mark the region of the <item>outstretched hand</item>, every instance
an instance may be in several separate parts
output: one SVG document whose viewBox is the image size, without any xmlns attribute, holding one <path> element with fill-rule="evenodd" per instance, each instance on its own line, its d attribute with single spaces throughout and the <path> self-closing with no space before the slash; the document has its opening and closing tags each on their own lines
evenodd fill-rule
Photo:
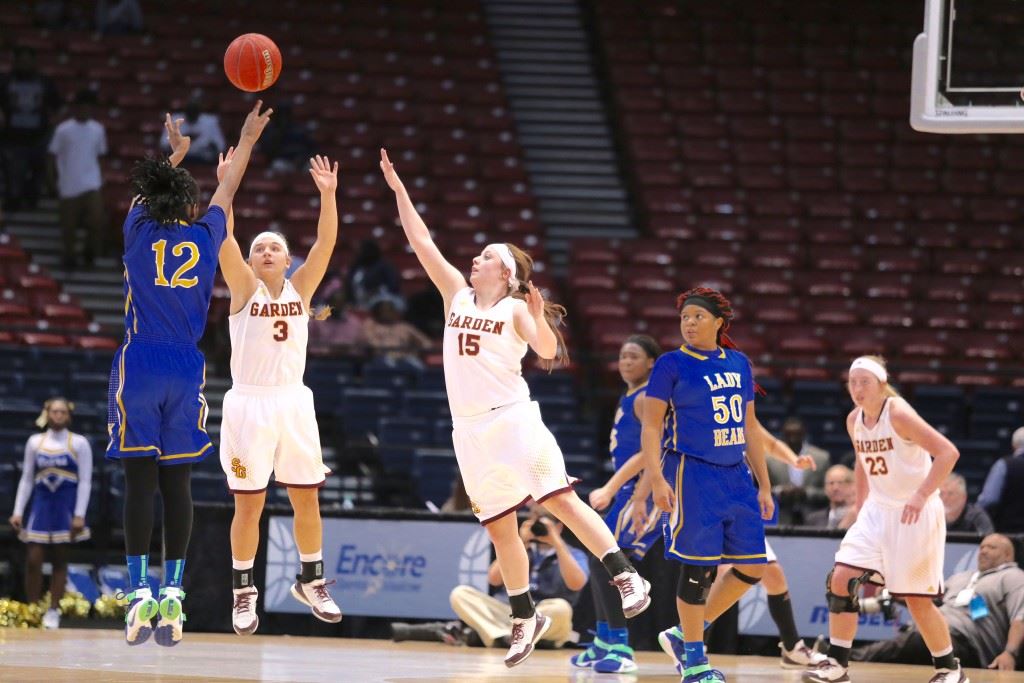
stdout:
<svg viewBox="0 0 1024 683">
<path fill-rule="evenodd" d="M 260 109 L 262 106 L 262 100 L 257 100 L 252 110 L 248 113 L 241 130 L 241 137 L 255 143 L 259 138 L 268 123 L 273 112 L 273 108 L 269 108 L 260 114 Z"/>
<path fill-rule="evenodd" d="M 380 167 L 384 175 L 386 181 L 390 189 L 396 193 L 404 190 L 404 186 L 395 169 L 393 164 L 390 160 L 385 149 L 381 148 L 380 152 L 381 154 Z"/>
<path fill-rule="evenodd" d="M 544 311 L 544 301 L 543 296 L 538 288 L 530 280 L 527 284 L 528 288 L 528 292 L 524 295 L 530 315 L 535 319 L 539 319 L 543 317 Z"/>
<path fill-rule="evenodd" d="M 169 145 L 173 155 L 179 155 L 183 158 L 187 153 L 190 147 L 191 140 L 190 136 L 183 135 L 181 131 L 181 126 L 184 121 L 184 118 L 172 119 L 170 113 L 166 113 L 164 125 L 167 132 Z"/>
<path fill-rule="evenodd" d="M 218 183 L 222 182 L 234 158 L 235 148 L 230 146 L 226 153 L 219 153 L 218 158 L 218 165 L 216 171 L 216 176 Z"/>
<path fill-rule="evenodd" d="M 333 169 L 327 156 L 316 155 L 310 159 L 310 173 L 317 187 L 321 194 L 328 193 L 334 193 L 338 185 L 338 162 L 334 161 Z"/>
</svg>

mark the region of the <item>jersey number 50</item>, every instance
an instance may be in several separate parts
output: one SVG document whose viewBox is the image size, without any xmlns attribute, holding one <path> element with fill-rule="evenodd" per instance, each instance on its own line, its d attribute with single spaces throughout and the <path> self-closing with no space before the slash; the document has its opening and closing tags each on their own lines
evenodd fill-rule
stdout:
<svg viewBox="0 0 1024 683">
<path fill-rule="evenodd" d="M 193 242 L 182 242 L 175 245 L 171 251 L 174 256 L 181 257 L 186 249 L 190 252 L 189 258 L 174 272 L 169 283 L 164 272 L 167 240 L 160 240 L 152 244 L 152 249 L 155 253 L 156 269 L 156 276 L 154 284 L 158 286 L 191 288 L 197 285 L 198 281 L 197 277 L 186 278 L 185 275 L 196 266 L 200 257 L 199 247 Z"/>
<path fill-rule="evenodd" d="M 742 423 L 743 419 L 743 396 L 739 394 L 735 394 L 730 397 L 720 396 L 712 396 L 712 404 L 715 411 L 714 418 L 717 424 L 726 424 L 730 422 L 730 413 L 733 422 Z"/>
</svg>

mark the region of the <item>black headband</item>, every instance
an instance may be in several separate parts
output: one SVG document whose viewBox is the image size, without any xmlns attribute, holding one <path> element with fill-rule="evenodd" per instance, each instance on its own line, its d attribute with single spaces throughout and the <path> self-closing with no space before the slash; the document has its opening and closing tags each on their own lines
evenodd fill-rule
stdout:
<svg viewBox="0 0 1024 683">
<path fill-rule="evenodd" d="M 692 295 L 684 301 L 680 311 L 688 305 L 696 305 L 701 307 L 708 311 L 717 318 L 723 318 L 724 316 L 717 303 L 713 299 L 700 295 Z"/>
</svg>

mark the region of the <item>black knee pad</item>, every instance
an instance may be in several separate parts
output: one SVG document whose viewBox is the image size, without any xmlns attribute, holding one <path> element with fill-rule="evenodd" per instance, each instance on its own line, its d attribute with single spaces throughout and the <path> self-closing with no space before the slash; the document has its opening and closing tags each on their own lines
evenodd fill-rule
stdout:
<svg viewBox="0 0 1024 683">
<path fill-rule="evenodd" d="M 755 577 L 742 573 L 734 565 L 730 571 L 735 578 L 747 584 L 752 586 L 757 584 L 761 581 L 761 577 Z"/>
<path fill-rule="evenodd" d="M 684 564 L 681 569 L 677 590 L 677 596 L 685 603 L 693 605 L 704 605 L 713 582 L 717 574 L 717 566 L 704 566 L 688 564 Z"/>
<path fill-rule="evenodd" d="M 831 583 L 835 569 L 834 566 L 829 572 L 826 578 L 826 594 L 830 613 L 859 613 L 860 609 L 859 598 L 859 589 L 861 584 L 867 581 L 872 572 L 865 572 L 860 576 L 850 579 L 848 583 L 848 595 L 844 596 L 833 593 L 831 589 Z"/>
</svg>

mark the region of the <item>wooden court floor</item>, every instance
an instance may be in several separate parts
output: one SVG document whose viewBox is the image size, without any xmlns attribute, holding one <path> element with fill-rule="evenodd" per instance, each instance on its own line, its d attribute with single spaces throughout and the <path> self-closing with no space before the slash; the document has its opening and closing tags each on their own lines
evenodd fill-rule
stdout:
<svg viewBox="0 0 1024 683">
<path fill-rule="evenodd" d="M 502 664 L 503 651 L 418 643 L 392 643 L 388 641 L 278 636 L 241 637 L 225 634 L 187 634 L 184 642 L 174 648 L 161 648 L 151 641 L 138 647 L 127 647 L 118 631 L 61 629 L 56 631 L 0 629 L 0 681 L 153 682 L 215 681 L 364 682 L 452 683 L 577 682 L 605 683 L 642 681 L 676 683 L 679 679 L 664 654 L 651 652 L 640 653 L 640 676 L 598 674 L 585 670 L 573 670 L 568 663 L 569 651 L 539 651 L 519 667 L 509 670 Z M 785 683 L 800 681 L 800 672 L 782 670 L 775 659 L 756 657 L 713 656 L 713 663 L 724 672 L 731 683 L 774 682 Z M 853 683 L 925 683 L 932 675 L 929 667 L 855 663 L 851 671 Z M 1024 673 L 969 671 L 972 683 L 1024 681 Z"/>
</svg>

